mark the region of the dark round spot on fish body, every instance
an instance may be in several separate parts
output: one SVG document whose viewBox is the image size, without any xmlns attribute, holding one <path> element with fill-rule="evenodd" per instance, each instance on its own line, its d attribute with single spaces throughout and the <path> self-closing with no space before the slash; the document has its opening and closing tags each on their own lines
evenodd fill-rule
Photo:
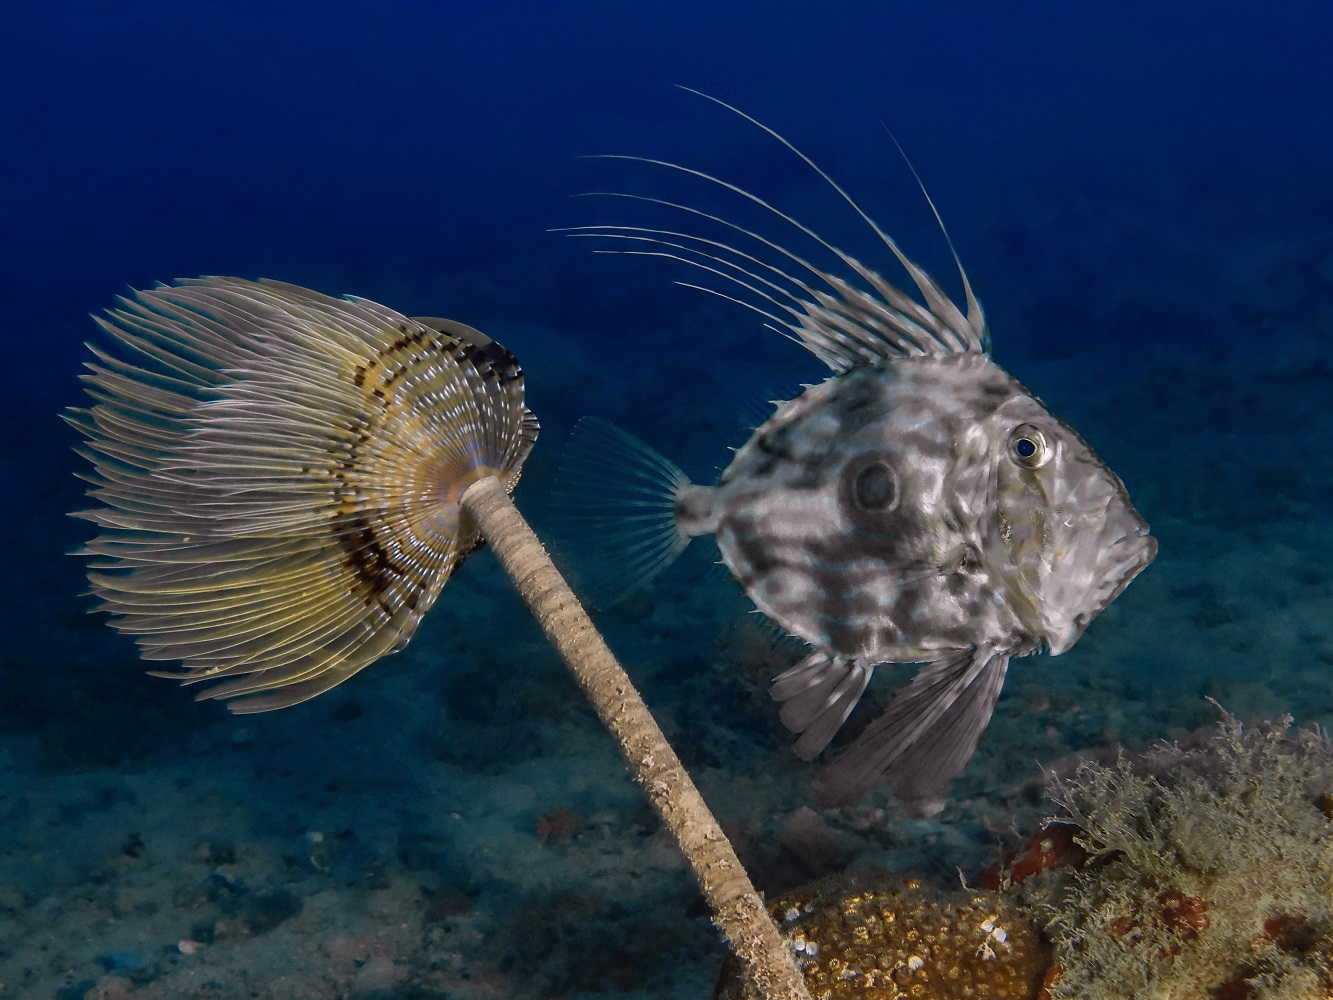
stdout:
<svg viewBox="0 0 1333 1000">
<path fill-rule="evenodd" d="M 821 557 L 827 561 L 844 563 L 854 559 L 877 558 L 895 564 L 910 560 L 919 544 L 921 530 L 911 516 L 910 503 L 904 506 L 899 478 L 891 456 L 880 453 L 870 453 L 853 458 L 840 472 L 838 483 L 838 504 L 846 529 L 825 539 Z"/>
<path fill-rule="evenodd" d="M 869 512 L 883 512 L 891 509 L 896 505 L 898 497 L 897 481 L 892 469 L 884 463 L 878 462 L 862 468 L 857 475 L 853 484 L 852 495 L 853 501 L 861 510 Z"/>
</svg>

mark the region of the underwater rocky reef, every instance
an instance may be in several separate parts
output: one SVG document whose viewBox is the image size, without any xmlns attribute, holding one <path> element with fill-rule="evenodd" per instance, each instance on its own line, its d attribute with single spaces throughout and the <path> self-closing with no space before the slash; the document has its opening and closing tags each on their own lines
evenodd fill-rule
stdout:
<svg viewBox="0 0 1333 1000">
<path fill-rule="evenodd" d="M 1051 868 L 1024 882 L 1018 895 L 1040 913 L 1056 948 L 1053 999 L 1088 997 L 1262 998 L 1269 1000 L 1324 997 L 1333 992 L 1333 746 L 1326 730 L 1291 727 L 1291 720 L 1248 727 L 1226 713 L 1214 732 L 1153 748 L 1110 765 L 1082 764 L 1074 778 L 1057 782 L 1052 795 L 1060 810 L 1054 821 L 1077 830 L 1074 843 L 1089 852 L 1079 862 Z"/>
<path fill-rule="evenodd" d="M 1084 762 L 1072 777 L 1052 779 L 1051 797 L 1058 810 L 1021 850 L 982 878 L 982 889 L 927 887 L 915 879 L 834 878 L 782 895 L 769 908 L 798 959 L 815 999 L 884 998 L 1080 1000 L 1318 1000 L 1333 994 L 1333 744 L 1323 730 L 1291 727 L 1291 721 L 1247 727 L 1225 712 L 1217 726 L 1108 764 Z M 717 988 L 717 1000 L 760 1000 L 730 959 Z"/>
<path fill-rule="evenodd" d="M 10 505 L 0 658 L 0 996 L 58 1000 L 646 1000 L 754 995 L 716 930 L 683 856 L 489 550 L 468 557 L 407 648 L 307 704 L 241 719 L 145 673 L 134 645 L 87 611 L 86 526 L 64 516 L 88 504 L 59 410 L 76 403 L 89 313 L 130 285 L 202 273 L 267 275 L 475 324 L 520 359 L 544 430 L 513 499 L 544 539 L 554 539 L 558 457 L 578 419 L 594 413 L 668 454 L 697 484 L 711 483 L 771 399 L 824 373 L 734 303 L 674 288 L 660 261 L 613 260 L 545 230 L 598 221 L 575 192 L 614 186 L 625 163 L 573 159 L 594 152 L 690 157 L 814 223 L 860 260 L 883 254 L 802 163 L 764 160 L 767 138 L 702 118 L 669 84 L 683 79 L 737 103 L 792 135 L 955 294 L 947 242 L 876 120 L 883 115 L 920 167 L 994 328 L 995 359 L 1096 447 L 1151 527 L 1161 553 L 1065 655 L 1014 659 L 984 739 L 934 816 L 911 815 L 881 789 L 857 804 L 823 809 L 813 787 L 821 764 L 798 759 L 768 687 L 805 654 L 766 627 L 702 542 L 651 584 L 593 617 L 717 817 L 818 997 L 1030 997 L 1036 1000 L 1328 1000 L 1333 997 L 1329 741 L 1333 712 L 1333 214 L 1321 31 L 1313 19 L 1172 5 L 1007 5 L 869 5 L 847 20 L 801 9 L 799 30 L 764 6 L 600 4 L 593 18 L 534 3 L 535 28 L 501 3 L 420 19 L 408 3 L 379 24 L 352 5 L 268 18 L 213 5 L 149 3 L 29 6 L 52 25 L 28 35 L 12 14 L 13 201 L 6 230 L 11 378 L 0 398 L 0 494 Z M 830 747 L 839 754 L 882 712 L 908 667 L 883 667 Z M 635 192 L 674 199 L 678 191 L 653 177 Z M 637 24 L 656 52 L 625 44 Z M 837 58 L 786 59 L 788 45 Z"/>
<path fill-rule="evenodd" d="M 0 706 L 10 789 L 0 809 L 0 981 L 16 996 L 358 998 L 709 995 L 725 955 L 680 857 L 496 566 L 471 559 L 412 647 L 363 679 L 304 708 L 237 721 L 210 705 L 192 706 L 142 670 L 130 647 L 108 662 L 106 628 L 96 617 L 68 616 L 34 643 L 15 636 L 4 668 L 11 699 Z M 1329 545 L 1317 495 L 1274 495 L 1257 477 L 1229 470 L 1237 445 L 1186 436 L 1184 446 L 1224 471 L 1194 507 L 1182 506 L 1189 470 L 1156 477 L 1150 510 L 1170 552 L 1056 670 L 1020 660 L 986 742 L 939 816 L 924 822 L 899 815 L 885 797 L 837 811 L 812 809 L 812 766 L 793 758 L 765 687 L 800 654 L 748 617 L 729 584 L 691 566 L 597 618 L 769 900 L 799 896 L 811 881 L 844 877 L 892 893 L 917 880 L 921 897 L 958 910 L 1009 873 L 1012 884 L 998 900 L 1050 937 L 1038 986 L 1076 996 L 1079 983 L 1198 973 L 1200 957 L 1244 945 L 1219 981 L 1239 996 L 1322 996 L 1328 919 L 1295 906 L 1237 923 L 1210 897 L 1199 845 L 1230 846 L 1270 866 L 1283 809 L 1235 814 L 1236 803 L 1283 804 L 1302 818 L 1288 829 L 1319 849 L 1327 747 L 1306 728 L 1219 725 L 1194 673 L 1126 670 L 1126 662 L 1211 664 L 1206 690 L 1240 718 L 1276 718 L 1290 705 L 1307 718 L 1328 718 L 1330 578 L 1307 555 Z M 1160 822 L 1186 800 L 1220 811 L 1188 838 L 1178 899 L 1162 867 L 1146 882 L 1114 852 L 1142 855 L 1156 826 L 1120 830 L 1096 804 L 1102 794 L 1143 804 Z M 1327 380 L 1318 365 L 1247 379 L 1257 399 L 1322 399 Z M 1071 897 L 1143 902 L 1143 927 L 1053 914 Z M 25 606 L 33 622 L 51 614 L 40 594 L 78 590 L 76 561 L 32 562 L 39 583 Z M 1112 429 L 1125 387 L 1087 389 L 1079 412 L 1104 432 Z M 1300 438 L 1264 437 L 1265 467 L 1297 466 Z M 1172 931 L 1181 954 L 1162 956 L 1138 937 Z M 1171 469 L 1177 443 L 1163 440 L 1141 458 Z M 1283 780 L 1253 787 L 1235 776 L 1251 765 Z M 502 647 L 484 635 L 498 617 L 513 624 Z M 884 697 L 876 690 L 852 726 L 865 725 Z M 1220 369 L 1197 382 L 1240 391 Z M 1278 426 L 1275 412 L 1236 431 Z M 1166 735 L 1168 744 L 1143 756 L 1134 750 Z M 1178 402 L 1172 417 L 1187 425 L 1191 404 Z M 1306 899 L 1311 884 L 1297 881 L 1290 899 Z M 41 662 L 68 664 L 56 673 L 27 667 Z"/>
</svg>

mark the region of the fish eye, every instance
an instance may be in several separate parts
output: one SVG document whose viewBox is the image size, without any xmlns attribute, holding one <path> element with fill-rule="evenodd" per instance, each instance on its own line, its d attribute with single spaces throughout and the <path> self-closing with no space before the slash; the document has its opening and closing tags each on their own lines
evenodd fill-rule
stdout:
<svg viewBox="0 0 1333 1000">
<path fill-rule="evenodd" d="M 859 509 L 869 512 L 888 512 L 896 506 L 898 499 L 898 486 L 896 476 L 892 468 L 883 462 L 876 462 L 861 468 L 855 475 L 852 486 L 852 500 Z"/>
<path fill-rule="evenodd" d="M 1052 451 L 1043 432 L 1033 424 L 1021 424 L 1010 432 L 1008 444 L 1008 454 L 1015 463 L 1024 469 L 1036 469 L 1045 464 L 1050 458 Z"/>
</svg>

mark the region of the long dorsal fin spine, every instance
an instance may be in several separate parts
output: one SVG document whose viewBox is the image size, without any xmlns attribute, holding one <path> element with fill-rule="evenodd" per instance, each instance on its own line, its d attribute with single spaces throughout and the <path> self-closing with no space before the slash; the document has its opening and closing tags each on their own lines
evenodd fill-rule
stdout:
<svg viewBox="0 0 1333 1000">
<path fill-rule="evenodd" d="M 777 132 L 724 101 L 685 87 L 761 129 L 813 170 L 889 248 L 912 279 L 924 303 L 818 235 L 813 229 L 751 191 L 704 171 L 657 158 L 623 155 L 593 157 L 644 163 L 680 173 L 718 187 L 777 217 L 841 262 L 847 277 L 828 271 L 753 230 L 717 215 L 666 199 L 623 192 L 587 192 L 659 205 L 720 225 L 797 265 L 794 272 L 762 258 L 758 249 L 742 249 L 726 239 L 712 239 L 666 228 L 604 225 L 569 227 L 561 232 L 655 245 L 662 249 L 599 251 L 672 259 L 731 285 L 730 291 L 691 281 L 676 282 L 750 309 L 764 320 L 763 326 L 803 345 L 837 373 L 862 365 L 902 358 L 988 353 L 989 343 L 983 314 L 939 213 L 910 161 L 908 165 L 943 232 L 962 278 L 967 305 L 966 316 L 930 276 L 910 261 L 897 245 L 823 169 Z"/>
<path fill-rule="evenodd" d="M 970 323 L 930 277 L 904 254 L 897 244 L 860 206 L 850 195 L 806 154 L 775 130 L 728 103 L 705 93 L 683 85 L 678 85 L 682 89 L 717 104 L 746 120 L 774 138 L 810 167 L 838 194 L 887 246 L 911 277 L 932 308 L 971 327 Z M 869 277 L 858 265 L 840 253 L 863 277 Z M 969 308 L 971 313 L 971 291 L 968 285 Z M 964 284 L 968 284 L 964 274 Z"/>
<path fill-rule="evenodd" d="M 582 193 L 581 197 L 613 197 L 654 204 L 691 214 L 726 227 L 758 242 L 800 265 L 821 281 L 829 283 L 830 275 L 804 258 L 776 242 L 725 218 L 674 201 L 624 192 L 611 192 L 595 191 Z M 693 174 L 750 198 L 806 233 L 837 255 L 838 250 L 819 240 L 817 236 L 776 209 L 739 188 L 705 173 L 666 162 L 639 157 L 609 154 L 595 157 L 601 159 L 616 159 L 660 165 Z M 572 233 L 585 232 L 596 235 L 611 227 L 597 226 L 579 226 L 555 230 Z M 798 283 L 804 290 L 809 286 Z"/>
<path fill-rule="evenodd" d="M 770 212 L 794 227 L 835 256 L 864 279 L 869 281 L 872 273 L 855 259 L 821 237 L 816 232 L 762 198 L 736 185 L 703 171 L 682 165 L 654 158 L 615 154 L 602 154 L 595 158 L 640 162 L 681 172 L 720 186 Z M 896 246 L 872 221 L 871 225 L 876 233 L 884 239 L 915 281 L 920 271 L 901 252 Z M 930 295 L 926 288 L 922 287 L 922 293 L 929 301 Z M 797 152 L 807 163 L 811 162 L 804 155 Z M 781 140 L 787 147 L 795 149 L 785 140 Z M 827 175 L 818 172 L 828 181 Z M 835 183 L 834 188 L 842 193 Z M 867 218 L 862 212 L 862 218 Z"/>
<path fill-rule="evenodd" d="M 959 273 L 964 289 L 965 299 L 968 309 L 966 318 L 969 326 L 983 346 L 983 350 L 989 351 L 988 340 L 984 312 L 974 292 L 958 253 L 941 215 L 937 208 L 916 168 L 891 130 L 884 126 L 887 133 L 916 181 L 921 192 L 933 214 L 949 249 Z"/>
<path fill-rule="evenodd" d="M 734 275 L 697 260 L 661 251 L 619 251 L 601 250 L 594 252 L 634 256 L 661 257 L 674 260 L 716 275 L 739 286 L 773 304 L 773 306 L 796 317 L 802 315 L 799 311 L 768 293 L 756 288 Z M 743 272 L 759 283 L 773 288 L 799 302 L 796 298 L 775 284 L 755 275 Z M 739 269 L 737 265 L 718 257 L 706 254 L 699 254 L 706 259 L 715 261 L 728 267 Z M 642 239 L 647 242 L 668 246 L 675 245 L 639 237 L 618 237 L 624 239 Z M 612 235 L 606 238 L 617 238 Z"/>
<path fill-rule="evenodd" d="M 568 233 L 572 236 L 613 238 L 637 238 L 647 242 L 655 242 L 670 246 L 678 246 L 665 241 L 659 237 L 672 237 L 706 245 L 729 253 L 777 276 L 809 295 L 814 291 L 810 285 L 770 263 L 725 243 L 688 233 L 642 226 L 601 226 L 596 233 L 580 231 L 580 227 L 568 227 L 554 231 Z M 705 254 L 692 247 L 679 247 L 693 253 L 697 253 L 725 263 L 739 270 L 745 270 L 738 265 L 721 257 Z M 783 293 L 799 303 L 799 298 L 788 290 L 782 289 Z M 816 271 L 816 275 L 822 278 L 822 274 Z M 800 262 L 808 269 L 810 265 Z M 642 234 L 636 237 L 627 234 Z M 774 283 L 773 288 L 782 288 Z"/>
</svg>

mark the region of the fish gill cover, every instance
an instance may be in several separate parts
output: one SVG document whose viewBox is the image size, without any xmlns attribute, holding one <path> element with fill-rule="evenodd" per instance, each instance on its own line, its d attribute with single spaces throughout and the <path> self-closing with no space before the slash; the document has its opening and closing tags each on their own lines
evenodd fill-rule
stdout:
<svg viewBox="0 0 1333 1000">
<path fill-rule="evenodd" d="M 811 354 L 751 324 L 736 305 L 675 288 L 661 262 L 603 258 L 547 230 L 598 221 L 576 193 L 599 187 L 675 199 L 681 192 L 627 164 L 577 159 L 617 151 L 694 164 L 745 184 L 861 261 L 882 260 L 873 237 L 802 164 L 671 88 L 681 82 L 748 110 L 812 156 L 960 303 L 947 245 L 880 123 L 902 140 L 946 220 L 992 329 L 995 360 L 1096 447 L 1160 542 L 1160 557 L 1060 658 L 1019 661 L 975 756 L 931 821 L 909 819 L 879 790 L 855 808 L 816 809 L 813 764 L 797 759 L 767 687 L 804 654 L 749 623 L 738 589 L 697 542 L 649 587 L 599 619 L 770 899 L 822 875 L 895 872 L 946 883 L 1020 847 L 1043 814 L 1038 764 L 1060 770 L 1216 724 L 1206 693 L 1239 717 L 1327 724 L 1333 717 L 1328 345 L 1333 316 L 1327 9 L 1321 4 L 945 4 L 732 4 L 299 5 L 38 4 L 7 13 L 0 62 L 6 88 L 0 266 L 6 297 L 1 489 L 9 512 L 6 647 L 0 658 L 0 982 L 15 996 L 482 996 L 708 995 L 722 955 L 675 856 L 619 767 L 615 753 L 486 554 L 469 558 L 403 652 L 307 704 L 240 720 L 143 675 L 134 648 L 87 611 L 81 561 L 67 557 L 90 533 L 63 512 L 87 507 L 59 410 L 75 404 L 90 320 L 127 289 L 196 274 L 262 275 L 388 304 L 405 315 L 451 315 L 494 336 L 519 358 L 544 429 L 517 496 L 543 532 L 559 447 L 580 415 L 593 412 L 668 453 L 695 483 L 711 484 L 748 435 L 734 415 L 811 378 Z M 906 677 L 886 667 L 833 741 L 835 753 L 863 731 Z"/>
</svg>

